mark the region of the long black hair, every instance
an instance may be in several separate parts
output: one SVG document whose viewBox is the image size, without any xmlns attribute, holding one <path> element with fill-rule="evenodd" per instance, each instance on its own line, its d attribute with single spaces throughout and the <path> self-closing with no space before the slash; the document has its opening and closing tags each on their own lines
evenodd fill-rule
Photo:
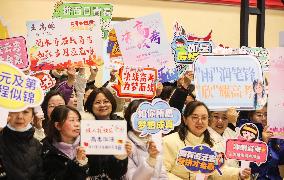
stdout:
<svg viewBox="0 0 284 180">
<path fill-rule="evenodd" d="M 69 112 L 72 111 L 76 113 L 78 115 L 79 119 L 80 120 L 81 120 L 81 116 L 77 109 L 74 108 L 70 106 L 66 105 L 62 105 L 55 107 L 51 114 L 51 119 L 48 123 L 47 131 L 46 132 L 48 141 L 51 143 L 54 141 L 52 140 L 58 141 L 56 142 L 61 142 L 61 137 L 60 133 L 56 127 L 55 126 L 56 121 L 62 125 L 63 125 L 67 118 Z"/>
<path fill-rule="evenodd" d="M 209 116 L 210 112 L 208 108 L 203 102 L 197 101 L 192 101 L 187 104 L 184 110 L 183 117 L 184 118 L 186 118 L 192 114 L 196 108 L 200 106 L 204 106 L 206 109 L 208 113 Z M 188 133 L 188 127 L 186 125 L 182 119 L 178 133 L 181 140 L 184 141 Z M 206 129 L 204 132 L 204 138 L 203 142 L 204 142 L 210 146 L 211 147 L 213 147 L 213 140 L 211 139 L 209 131 Z"/>
</svg>

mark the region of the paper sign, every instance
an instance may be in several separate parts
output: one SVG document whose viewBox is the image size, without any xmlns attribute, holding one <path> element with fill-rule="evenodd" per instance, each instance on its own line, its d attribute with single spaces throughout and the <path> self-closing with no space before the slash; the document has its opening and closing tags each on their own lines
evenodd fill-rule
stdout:
<svg viewBox="0 0 284 180">
<path fill-rule="evenodd" d="M 72 64 L 80 66 L 83 64 L 87 64 L 91 66 L 96 65 L 96 60 L 102 57 L 102 38 L 97 36 L 97 34 L 100 33 L 100 23 L 98 17 L 92 17 L 90 18 L 80 18 L 56 20 L 35 21 L 31 21 L 27 23 L 27 30 L 28 32 L 27 41 L 29 52 L 29 57 L 31 61 L 31 70 L 36 71 L 58 69 L 63 69 L 68 67 Z"/>
<path fill-rule="evenodd" d="M 240 53 L 242 54 L 246 54 L 254 56 L 258 59 L 261 64 L 263 71 L 268 71 L 269 65 L 269 53 L 267 49 L 266 48 L 258 47 L 246 47 L 244 46 L 240 48 Z"/>
<path fill-rule="evenodd" d="M 18 112 L 23 110 L 29 107 L 34 107 L 42 104 L 43 99 L 43 92 L 40 86 L 39 80 L 35 77 L 27 76 L 20 70 L 14 66 L 8 63 L 4 62 L 0 62 L 0 107 L 13 112 Z"/>
<path fill-rule="evenodd" d="M 256 58 L 252 56 L 246 55 L 241 56 L 233 55 L 231 56 L 201 56 L 195 61 L 194 66 L 194 79 L 196 90 L 196 98 L 201 101 L 208 105 L 210 109 L 217 109 L 221 108 L 235 107 L 241 109 L 258 109 L 265 105 L 267 97 L 264 86 L 263 80 L 263 76 L 260 64 Z"/>
<path fill-rule="evenodd" d="M 126 154 L 125 145 L 127 138 L 127 128 L 126 121 L 122 120 L 83 120 L 85 121 L 81 121 L 81 146 L 85 148 L 86 152 L 86 154 L 97 155 L 121 155 Z"/>
<path fill-rule="evenodd" d="M 273 132 L 275 136 L 273 137 L 277 138 L 284 139 L 284 121 L 283 117 L 284 111 L 284 84 L 282 81 L 282 77 L 284 77 L 284 48 L 271 48 L 273 49 L 269 49 L 270 58 L 269 77 L 269 92 L 268 105 L 269 103 L 268 112 L 268 124 L 270 128 L 269 130 Z"/>
<path fill-rule="evenodd" d="M 121 67 L 119 71 L 119 77 L 120 81 L 115 85 L 112 87 L 117 91 L 117 95 L 120 97 L 127 97 L 138 98 L 151 99 L 155 96 L 156 92 L 156 90 L 157 70 L 153 68 L 139 68 L 125 67 Z"/>
<path fill-rule="evenodd" d="M 265 142 L 259 141 L 258 136 L 259 138 L 259 133 L 258 129 L 256 125 L 252 123 L 246 123 L 240 127 L 238 139 L 228 139 L 226 142 L 226 150 L 225 154 L 228 159 L 234 159 L 242 161 L 242 162 L 246 161 L 247 162 L 254 162 L 259 165 L 266 162 L 267 158 L 268 150 L 267 144 Z"/>
<path fill-rule="evenodd" d="M 137 109 L 135 113 L 132 114 L 131 118 L 132 122 L 132 126 L 136 131 L 141 132 L 140 136 L 142 137 L 151 134 L 155 134 L 160 132 L 160 131 L 164 134 L 166 134 L 175 129 L 173 128 L 176 127 L 181 123 L 181 115 L 179 110 L 175 108 L 170 107 L 170 105 L 165 101 L 161 99 L 157 98 L 152 101 L 152 103 L 148 102 L 142 102 Z"/>
<path fill-rule="evenodd" d="M 43 72 L 38 72 L 40 73 L 36 73 L 30 76 L 33 76 L 39 79 L 40 80 L 40 84 L 43 91 L 46 91 L 51 88 L 56 84 L 56 80 L 53 78 L 52 78 L 50 74 Z"/>
<path fill-rule="evenodd" d="M 114 5 L 108 4 L 102 4 L 82 3 L 64 3 L 61 1 L 55 5 L 55 8 L 53 14 L 53 18 L 68 18 L 89 17 L 99 17 L 101 22 L 102 38 L 107 39 L 109 31 L 110 28 L 109 28 L 112 16 L 113 6 Z"/>
<path fill-rule="evenodd" d="M 149 67 L 153 68 L 160 69 L 164 67 L 168 69 L 176 68 L 171 54 L 169 43 L 168 45 L 166 34 L 162 23 L 162 19 L 160 14 L 151 14 L 153 15 L 146 16 L 139 18 L 133 19 L 119 23 L 113 25 L 116 32 L 117 38 L 119 45 L 123 58 L 124 63 L 129 66 L 138 67 Z"/>
<path fill-rule="evenodd" d="M 226 157 L 229 159 L 234 159 L 242 161 L 246 161 L 253 162 L 257 163 L 259 165 L 262 163 L 266 162 L 267 155 L 267 151 L 268 151 L 266 143 L 262 142 L 251 142 L 243 140 L 233 139 L 229 139 L 226 144 Z"/>
<path fill-rule="evenodd" d="M 0 61 L 4 61 L 14 65 L 19 68 L 22 69 L 28 68 L 29 64 L 26 46 L 26 42 L 24 37 L 20 36 L 21 37 L 15 37 L 7 39 L 1 40 L 0 41 Z"/>
<path fill-rule="evenodd" d="M 194 147 L 188 146 L 182 149 L 180 149 L 177 158 L 176 163 L 179 165 L 183 166 L 189 171 L 193 173 L 200 174 L 204 174 L 208 175 L 213 173 L 214 171 L 218 171 L 219 174 L 222 175 L 221 169 L 220 169 L 224 164 L 225 160 L 224 155 L 223 153 L 218 153 L 212 150 L 212 149 L 205 145 L 199 145 Z"/>
</svg>

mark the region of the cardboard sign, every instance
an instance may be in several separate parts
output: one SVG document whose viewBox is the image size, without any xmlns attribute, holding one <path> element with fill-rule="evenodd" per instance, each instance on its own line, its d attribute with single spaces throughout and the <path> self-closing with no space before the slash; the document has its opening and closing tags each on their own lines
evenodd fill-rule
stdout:
<svg viewBox="0 0 284 180">
<path fill-rule="evenodd" d="M 55 8 L 53 14 L 53 18 L 68 18 L 89 17 L 100 17 L 102 37 L 105 39 L 107 39 L 109 31 L 110 28 L 109 28 L 112 17 L 113 5 L 109 4 L 105 4 L 87 3 L 64 3 L 61 1 L 56 3 Z"/>
<path fill-rule="evenodd" d="M 43 91 L 46 91 L 51 88 L 56 84 L 56 80 L 53 78 L 52 78 L 50 74 L 43 72 L 38 72 L 40 73 L 36 73 L 30 76 L 33 76 L 39 79 L 40 80 L 40 84 Z"/>
<path fill-rule="evenodd" d="M 212 150 L 212 149 L 205 145 L 199 145 L 194 147 L 188 146 L 184 148 L 179 150 L 176 161 L 177 164 L 185 167 L 185 169 L 193 173 L 200 174 L 204 174 L 209 175 L 213 173 L 214 171 L 218 171 L 219 174 L 222 175 L 221 169 L 220 168 L 224 165 L 225 161 L 224 154 L 222 153 L 218 153 Z"/>
<path fill-rule="evenodd" d="M 187 34 L 182 26 L 177 22 L 176 23 L 174 27 L 174 37 L 171 46 L 173 50 L 174 58 L 176 63 L 188 64 L 192 64 L 197 58 L 200 54 L 205 54 L 212 53 L 212 49 L 213 44 L 211 40 L 211 37 L 212 31 L 205 37 L 199 37 L 189 34 Z"/>
<path fill-rule="evenodd" d="M 69 19 L 55 20 L 35 21 L 31 21 L 27 23 L 27 28 L 28 32 L 27 41 L 29 52 L 29 56 L 31 63 L 31 70 L 36 71 L 58 69 L 63 69 L 69 67 L 71 64 L 81 66 L 85 64 L 92 66 L 96 65 L 96 61 L 102 57 L 102 38 L 97 36 L 97 34 L 100 33 L 100 23 L 98 17 L 93 17 L 91 18 L 81 18 Z"/>
<path fill-rule="evenodd" d="M 114 28 L 116 32 L 117 38 L 119 45 L 123 58 L 124 63 L 129 66 L 136 67 L 147 67 L 159 69 L 163 68 L 170 69 L 176 68 L 170 52 L 170 47 L 168 43 L 165 31 L 162 23 L 162 19 L 160 14 L 154 14 L 126 21 L 120 23 L 114 24 Z M 161 81 L 167 81 L 165 80 L 160 78 Z"/>
<path fill-rule="evenodd" d="M 160 133 L 159 132 L 161 131 L 164 135 L 168 133 L 181 123 L 181 115 L 178 109 L 170 107 L 168 103 L 165 101 L 161 99 L 157 98 L 152 101 L 152 103 L 146 102 L 142 102 L 137 109 L 135 113 L 132 114 L 131 118 L 132 122 L 132 126 L 137 132 L 141 132 L 140 136 L 142 137 L 147 135 Z"/>
<path fill-rule="evenodd" d="M 273 49 L 269 49 L 270 58 L 269 77 L 269 92 L 268 105 L 269 103 L 268 112 L 268 118 L 267 118 L 270 129 L 268 129 L 274 133 L 274 138 L 277 138 L 284 139 L 284 121 L 283 117 L 284 111 L 284 85 L 282 82 L 281 78 L 284 77 L 284 48 L 271 48 Z"/>
<path fill-rule="evenodd" d="M 259 165 L 266 162 L 267 158 L 268 150 L 267 144 L 264 142 L 259 141 L 258 136 L 259 138 L 259 132 L 257 126 L 252 123 L 246 123 L 240 127 L 238 139 L 228 139 L 226 142 L 226 150 L 225 154 L 228 159 L 234 159 L 242 161 L 250 162 L 254 162 Z"/>
<path fill-rule="evenodd" d="M 239 109 L 258 109 L 265 105 L 267 97 L 263 81 L 263 76 L 260 64 L 258 60 L 255 57 L 247 55 L 240 56 L 236 55 L 230 56 L 199 56 L 198 60 L 195 61 L 194 66 L 194 79 L 196 90 L 196 98 L 200 101 L 204 102 L 208 105 L 210 109 L 220 109 L 224 108 L 235 107 Z"/>
<path fill-rule="evenodd" d="M 200 54 L 212 53 L 212 42 L 210 41 L 188 41 L 185 36 L 175 36 L 172 43 L 172 49 L 174 50 L 175 62 L 180 63 L 189 64 L 191 64 L 195 61 L 199 55 Z"/>
<path fill-rule="evenodd" d="M 117 95 L 120 97 L 127 97 L 138 98 L 151 99 L 155 96 L 156 92 L 156 90 L 157 70 L 153 68 L 139 68 L 125 67 L 121 67 L 119 71 L 119 79 L 118 84 L 114 85 L 113 88 L 117 91 Z"/>
<path fill-rule="evenodd" d="M 125 145 L 127 138 L 127 128 L 126 121 L 122 120 L 85 120 L 81 121 L 81 146 L 85 148 L 86 152 L 86 154 L 97 155 L 119 155 L 126 154 Z"/>
<path fill-rule="evenodd" d="M 27 76 L 20 70 L 16 67 L 8 63 L 4 62 L 0 62 L 0 107 L 13 112 L 18 112 L 23 110 L 29 107 L 34 107 L 42 104 L 43 99 L 43 92 L 40 86 L 39 80 L 35 77 Z"/>
<path fill-rule="evenodd" d="M 258 164 L 259 165 L 262 163 L 266 162 L 267 158 L 267 155 L 268 151 L 266 143 L 262 142 L 251 142 L 243 140 L 233 139 L 229 139 L 226 144 L 226 157 L 229 159 L 234 159 L 242 161 L 254 162 Z"/>
<path fill-rule="evenodd" d="M 25 69 L 29 67 L 28 54 L 27 56 L 26 42 L 24 37 L 20 36 L 21 37 L 15 37 L 7 39 L 0 40 L 0 61 L 4 61 L 14 65 L 20 69 Z"/>
</svg>

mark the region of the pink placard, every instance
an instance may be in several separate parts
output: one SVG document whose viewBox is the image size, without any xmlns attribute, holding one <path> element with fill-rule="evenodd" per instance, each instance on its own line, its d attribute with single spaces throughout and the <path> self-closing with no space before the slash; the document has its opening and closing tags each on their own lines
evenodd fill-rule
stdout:
<svg viewBox="0 0 284 180">
<path fill-rule="evenodd" d="M 0 40 L 0 61 L 8 62 L 9 63 L 14 65 L 20 69 L 25 69 L 29 67 L 29 63 L 28 58 L 26 46 L 26 41 L 24 37 L 20 36 L 21 37 L 15 37 L 2 40 Z"/>
<path fill-rule="evenodd" d="M 268 101 L 268 116 L 267 120 L 268 122 L 269 130 L 273 132 L 274 136 L 273 137 L 275 138 L 284 139 L 284 121 L 283 117 L 284 111 L 284 84 L 281 80 L 281 79 L 284 75 L 284 47 L 280 47 L 278 48 L 274 48 L 268 49 L 269 51 L 270 60 L 269 75 L 269 87 L 268 87 L 270 94 L 269 92 Z"/>
<path fill-rule="evenodd" d="M 267 144 L 263 142 L 252 142 L 244 140 L 236 139 L 228 139 L 226 143 L 226 157 L 229 159 L 234 159 L 242 161 L 254 162 L 258 164 L 262 164 L 262 163 L 266 162 L 267 158 L 268 148 L 267 149 Z"/>
</svg>

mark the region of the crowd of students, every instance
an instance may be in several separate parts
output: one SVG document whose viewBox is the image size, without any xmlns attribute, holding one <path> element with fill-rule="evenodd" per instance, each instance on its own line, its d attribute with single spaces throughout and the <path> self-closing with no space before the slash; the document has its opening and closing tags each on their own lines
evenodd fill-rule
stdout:
<svg viewBox="0 0 284 180">
<path fill-rule="evenodd" d="M 187 72 L 174 84 L 159 84 L 156 98 L 160 98 L 168 102 L 170 106 L 178 109 L 182 113 L 181 124 L 174 131 L 163 137 L 163 149 L 159 149 L 150 136 L 140 137 L 140 133 L 132 129 L 131 116 L 137 109 L 139 105 L 146 100 L 138 100 L 124 99 L 117 97 L 110 85 L 115 81 L 114 70 L 109 81 L 100 88 L 94 86 L 94 80 L 97 73 L 96 69 L 90 68 L 91 74 L 89 78 L 85 78 L 85 72 L 80 68 L 78 72 L 72 67 L 62 73 L 55 70 L 50 73 L 58 80 L 57 85 L 45 95 L 42 107 L 30 108 L 20 112 L 10 112 L 7 121 L 7 125 L 0 131 L 0 179 L 27 180 L 53 179 L 58 180 L 79 180 L 87 179 L 118 180 L 122 179 L 131 180 L 170 179 L 174 180 L 183 179 L 195 179 L 196 174 L 186 171 L 184 167 L 177 165 L 176 160 L 179 150 L 187 146 L 193 146 L 204 144 L 219 152 L 225 152 L 226 138 L 237 138 L 236 128 L 248 122 L 255 124 L 258 128 L 260 133 L 260 139 L 268 144 L 268 153 L 267 162 L 259 166 L 253 163 L 250 164 L 250 168 L 240 168 L 240 161 L 226 159 L 222 172 L 222 176 L 215 172 L 205 178 L 212 179 L 270 179 L 277 180 L 283 178 L 284 151 L 284 140 L 271 138 L 274 134 L 267 129 L 267 105 L 261 109 L 249 112 L 240 119 L 236 109 L 229 109 L 225 111 L 210 111 L 205 103 L 195 100 L 194 87 L 191 83 L 193 76 L 192 72 Z M 84 148 L 80 146 L 80 120 L 119 120 L 127 122 L 128 140 L 125 146 L 126 151 L 124 155 L 86 155 Z"/>
</svg>

